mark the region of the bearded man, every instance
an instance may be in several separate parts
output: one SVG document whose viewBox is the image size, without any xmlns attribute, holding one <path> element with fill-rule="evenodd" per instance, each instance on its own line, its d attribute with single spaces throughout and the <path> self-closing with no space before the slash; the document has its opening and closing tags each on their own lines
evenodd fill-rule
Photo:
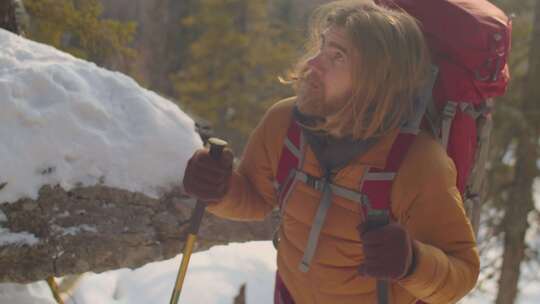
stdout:
<svg viewBox="0 0 540 304">
<path fill-rule="evenodd" d="M 296 66 L 289 80 L 296 90 L 296 96 L 278 102 L 269 109 L 251 135 L 238 167 L 233 170 L 231 153 L 227 152 L 218 160 L 211 159 L 207 150 L 198 150 L 187 164 L 184 180 L 184 191 L 208 202 L 208 210 L 219 216 L 240 220 L 262 219 L 277 207 L 281 208 L 281 222 L 278 234 L 275 303 L 320 304 L 397 303 L 455 303 L 474 287 L 479 273 L 479 260 L 473 233 L 464 211 L 461 197 L 456 185 L 456 171 L 453 163 L 437 140 L 427 131 L 418 131 L 411 137 L 410 121 L 415 115 L 415 101 L 430 78 L 431 64 L 423 35 L 415 19 L 403 12 L 384 8 L 367 1 L 336 1 L 320 7 L 312 18 L 308 51 Z M 388 211 L 372 209 L 384 195 L 389 202 Z M 283 173 L 286 156 L 294 165 Z M 385 172 L 393 163 L 399 163 L 394 173 Z M 409 145 L 400 145 L 402 138 L 411 140 Z M 372 214 L 383 222 L 372 221 Z M 392 186 L 384 189 L 383 181 Z"/>
</svg>

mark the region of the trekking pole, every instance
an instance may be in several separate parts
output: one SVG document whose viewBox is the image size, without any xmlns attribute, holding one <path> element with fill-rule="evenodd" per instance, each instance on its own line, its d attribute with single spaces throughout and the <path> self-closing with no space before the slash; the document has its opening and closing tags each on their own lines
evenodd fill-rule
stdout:
<svg viewBox="0 0 540 304">
<path fill-rule="evenodd" d="M 179 299 L 184 279 L 187 271 L 188 265 L 194 246 L 203 216 L 205 211 L 206 205 L 205 201 L 198 200 L 195 208 L 191 215 L 190 222 L 189 233 L 185 244 L 181 263 L 176 280 L 173 292 L 170 300 L 170 304 L 177 304 Z M 210 154 L 213 159 L 219 159 L 222 153 L 223 149 L 227 146 L 227 142 L 217 138 L 211 138 L 207 141 L 210 143 Z"/>
<path fill-rule="evenodd" d="M 54 277 L 52 276 L 51 276 L 46 279 L 46 280 L 49 287 L 54 297 L 58 304 L 64 304 L 59 292 L 57 283 L 56 282 Z"/>
<path fill-rule="evenodd" d="M 366 219 L 365 228 L 364 228 L 366 232 L 374 230 L 385 226 L 390 223 L 390 218 L 389 211 L 385 209 L 377 209 L 373 208 L 368 198 L 366 198 L 363 202 L 366 212 Z M 387 280 L 376 280 L 377 304 L 389 304 L 389 284 Z"/>
</svg>

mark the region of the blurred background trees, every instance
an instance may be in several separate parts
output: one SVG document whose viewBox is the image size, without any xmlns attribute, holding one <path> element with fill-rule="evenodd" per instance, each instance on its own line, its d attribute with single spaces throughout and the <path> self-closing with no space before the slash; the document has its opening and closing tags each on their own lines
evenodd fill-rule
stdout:
<svg viewBox="0 0 540 304">
<path fill-rule="evenodd" d="M 54 46 L 75 56 L 95 63 L 101 66 L 130 73 L 129 63 L 137 58 L 137 52 L 131 46 L 136 30 L 134 22 L 121 22 L 110 19 L 102 19 L 103 7 L 98 0 L 25 0 L 24 5 L 31 18 L 28 27 L 25 31 L 26 36 L 31 39 Z"/>
<path fill-rule="evenodd" d="M 278 98 L 293 94 L 290 90 L 277 81 L 277 77 L 285 71 L 291 63 L 295 53 L 296 42 L 299 41 L 297 31 L 288 29 L 279 18 L 271 18 L 267 1 L 232 0 L 200 0 L 192 14 L 181 19 L 181 25 L 189 29 L 196 34 L 188 48 L 185 67 L 171 75 L 171 80 L 174 86 L 176 95 L 184 106 L 212 122 L 218 134 L 227 138 L 232 142 L 233 147 L 244 142 L 246 136 L 258 121 L 266 108 Z"/>
<path fill-rule="evenodd" d="M 530 284 L 538 284 L 539 274 L 539 255 L 540 243 L 538 231 L 538 208 L 535 204 L 534 196 L 538 191 L 538 154 L 540 130 L 540 71 L 540 1 L 526 0 L 517 1 L 511 0 L 492 1 L 513 17 L 513 37 L 510 64 L 512 80 L 507 94 L 497 100 L 494 117 L 494 128 L 492 136 L 490 160 L 487 175 L 488 193 L 485 202 L 483 213 L 482 231 L 479 240 L 482 256 L 481 288 L 487 284 L 498 286 L 495 304 L 505 304 L 516 303 L 520 289 Z"/>
</svg>

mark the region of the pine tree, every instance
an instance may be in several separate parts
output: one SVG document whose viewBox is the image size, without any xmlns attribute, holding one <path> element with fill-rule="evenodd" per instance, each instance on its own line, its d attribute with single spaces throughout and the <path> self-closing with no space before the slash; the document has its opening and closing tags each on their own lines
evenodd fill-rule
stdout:
<svg viewBox="0 0 540 304">
<path fill-rule="evenodd" d="M 172 76 L 180 102 L 187 110 L 207 119 L 214 125 L 218 135 L 227 137 L 237 149 L 240 149 L 247 136 L 269 104 L 292 93 L 289 88 L 279 84 L 278 79 L 292 63 L 298 43 L 294 32 L 275 21 L 271 21 L 268 14 L 269 8 L 267 1 L 227 0 L 200 0 L 194 14 L 182 19 L 182 25 L 192 30 L 197 36 L 189 46 L 188 56 L 184 62 L 184 68 Z"/>
<path fill-rule="evenodd" d="M 102 7 L 98 0 L 25 0 L 24 4 L 31 18 L 31 23 L 27 36 L 31 39 L 48 44 L 81 58 L 92 61 L 101 66 L 113 69 L 127 69 L 128 63 L 136 57 L 136 53 L 130 45 L 136 31 L 136 24 L 132 22 L 121 23 L 117 21 L 101 19 Z"/>
</svg>

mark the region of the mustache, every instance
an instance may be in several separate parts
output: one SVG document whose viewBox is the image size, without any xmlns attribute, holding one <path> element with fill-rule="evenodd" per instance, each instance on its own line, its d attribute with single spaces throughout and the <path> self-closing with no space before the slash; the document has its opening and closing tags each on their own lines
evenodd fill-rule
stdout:
<svg viewBox="0 0 540 304">
<path fill-rule="evenodd" d="M 323 83 L 319 76 L 315 73 L 310 70 L 308 70 L 299 77 L 299 81 L 304 84 L 314 88 L 321 88 L 323 84 Z"/>
</svg>

